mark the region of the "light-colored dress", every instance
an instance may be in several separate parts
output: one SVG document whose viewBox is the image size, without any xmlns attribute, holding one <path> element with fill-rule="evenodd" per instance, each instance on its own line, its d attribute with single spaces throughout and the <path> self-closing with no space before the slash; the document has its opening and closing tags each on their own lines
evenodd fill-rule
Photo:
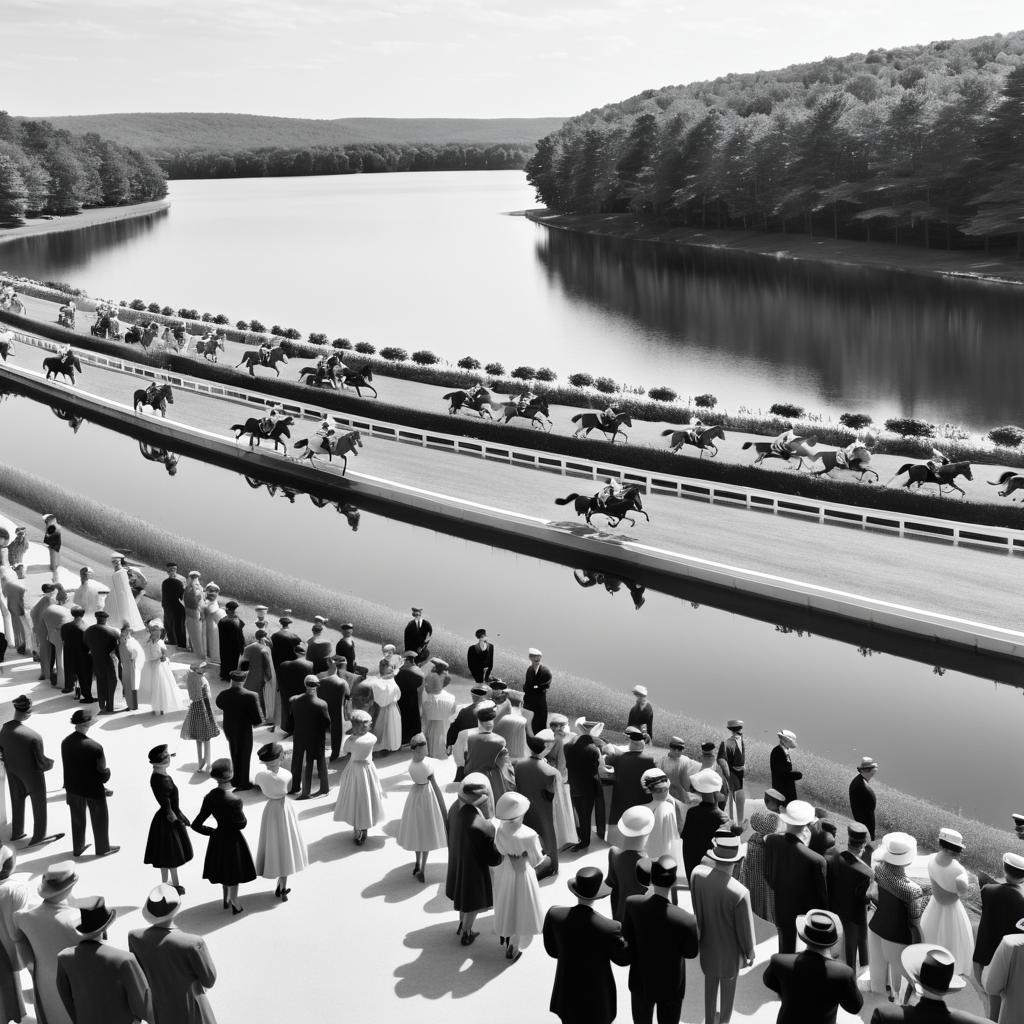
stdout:
<svg viewBox="0 0 1024 1024">
<path fill-rule="evenodd" d="M 424 734 L 427 740 L 427 750 L 429 758 L 440 759 L 447 759 L 447 731 L 449 723 L 455 711 L 455 698 L 446 690 L 433 694 L 424 690 L 422 694 L 421 719 Z"/>
<path fill-rule="evenodd" d="M 429 757 L 422 760 L 410 762 L 408 772 L 413 785 L 404 807 L 398 831 L 397 842 L 402 849 L 409 851 L 431 851 L 447 847 L 447 835 L 444 816 L 430 780 L 434 776 L 436 765 Z"/>
<path fill-rule="evenodd" d="M 218 598 L 214 596 L 208 600 L 202 611 L 206 649 L 206 659 L 219 665 L 220 659 L 219 631 L 217 627 L 218 622 L 226 616 L 226 612 L 220 607 Z"/>
<path fill-rule="evenodd" d="M 160 714 L 181 710 L 183 705 L 180 692 L 168 660 L 161 660 L 166 654 L 166 643 L 162 640 L 153 640 L 148 637 L 142 642 L 145 659 L 142 671 L 140 699 L 149 703 L 153 712 Z"/>
<path fill-rule="evenodd" d="M 398 750 L 401 746 L 401 718 L 397 702 L 401 694 L 400 689 L 394 679 L 386 678 L 371 678 L 367 680 L 372 688 L 375 702 L 380 709 L 374 727 L 378 736 L 376 749 L 388 752 Z"/>
<path fill-rule="evenodd" d="M 666 799 L 660 800 L 656 799 L 647 806 L 654 814 L 654 826 L 646 845 L 646 854 L 652 861 L 662 856 L 669 856 L 676 860 L 677 864 L 683 864 L 682 855 L 682 843 L 678 826 L 674 800 L 669 795 Z"/>
<path fill-rule="evenodd" d="M 308 867 L 308 855 L 306 845 L 302 838 L 297 817 L 293 805 L 285 798 L 292 779 L 291 773 L 284 769 L 274 772 L 265 768 L 256 773 L 253 780 L 267 799 L 262 818 L 255 862 L 257 871 L 262 877 L 275 879 L 297 873 Z"/>
<path fill-rule="evenodd" d="M 529 936 L 541 934 L 544 915 L 535 868 L 543 858 L 539 837 L 536 831 L 520 823 L 502 821 L 496 826 L 495 847 L 502 856 L 502 863 L 493 870 L 494 928 L 496 933 L 503 936 Z"/>
<path fill-rule="evenodd" d="M 494 731 L 505 739 L 510 758 L 517 760 L 527 756 L 526 732 L 527 720 L 520 712 L 510 710 L 505 715 L 495 721 Z"/>
<path fill-rule="evenodd" d="M 350 824 L 355 830 L 368 829 L 384 820 L 384 796 L 376 769 L 372 761 L 372 753 L 378 739 L 371 732 L 358 736 L 348 735 L 344 741 L 340 752 L 341 756 L 352 755 L 341 773 L 339 789 L 333 816 L 334 820 Z"/>
<path fill-rule="evenodd" d="M 14 917 L 16 912 L 36 906 L 40 901 L 34 887 L 30 887 L 30 875 L 18 874 L 0 882 L 0 964 L 3 968 L 3 975 L 0 979 L 0 1022 L 20 1021 L 25 1013 L 25 1008 L 21 990 L 21 978 L 20 971 L 23 965 L 16 943 L 16 929 Z"/>
<path fill-rule="evenodd" d="M 553 807 L 553 815 L 556 843 L 559 849 L 567 845 L 575 844 L 579 841 L 578 830 L 568 784 L 564 750 L 565 740 L 557 738 L 546 760 L 560 773 L 560 781 L 556 786 Z"/>
<path fill-rule="evenodd" d="M 186 689 L 190 703 L 181 730 L 182 740 L 206 741 L 221 734 L 213 716 L 211 704 L 209 681 L 200 673 L 190 670 L 186 677 Z"/>
<path fill-rule="evenodd" d="M 74 603 L 79 605 L 83 608 L 85 613 L 83 619 L 87 626 L 95 624 L 95 612 L 99 609 L 104 607 L 103 595 L 106 591 L 106 587 L 100 585 L 95 579 L 89 579 L 75 590 L 72 599 Z M 117 622 L 113 627 L 120 629 L 121 623 Z"/>
<path fill-rule="evenodd" d="M 969 879 L 968 873 L 955 858 L 946 867 L 937 862 L 937 855 L 932 855 L 927 862 L 928 875 L 932 885 L 932 895 L 921 917 L 919 925 L 923 941 L 940 945 L 948 949 L 955 959 L 955 969 L 958 974 L 967 975 L 972 969 L 974 938 L 970 921 L 966 910 L 957 893 L 957 878 Z"/>
<path fill-rule="evenodd" d="M 127 570 L 122 568 L 114 571 L 104 608 L 109 613 L 109 625 L 119 630 L 124 623 L 128 623 L 133 634 L 145 628 L 136 600 L 132 592 Z"/>
</svg>

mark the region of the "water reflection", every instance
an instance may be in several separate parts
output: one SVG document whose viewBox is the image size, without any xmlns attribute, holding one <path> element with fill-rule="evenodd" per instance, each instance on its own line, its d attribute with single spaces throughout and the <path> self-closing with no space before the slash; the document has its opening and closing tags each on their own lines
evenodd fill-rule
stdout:
<svg viewBox="0 0 1024 1024">
<path fill-rule="evenodd" d="M 57 418 L 66 422 L 76 435 L 85 421 L 85 417 L 78 414 L 71 408 L 65 406 L 51 405 L 50 409 Z"/>
<path fill-rule="evenodd" d="M 140 453 L 147 461 L 163 464 L 169 476 L 175 476 L 178 471 L 180 456 L 164 448 L 139 440 L 138 445 Z"/>
<path fill-rule="evenodd" d="M 249 487 L 255 490 L 264 489 L 272 498 L 279 495 L 287 500 L 290 504 L 294 504 L 297 497 L 306 493 L 314 506 L 321 509 L 330 507 L 344 517 L 353 531 L 357 531 L 359 527 L 361 516 L 360 510 L 353 504 L 302 491 L 290 486 L 266 480 L 250 474 L 241 474 Z"/>
<path fill-rule="evenodd" d="M 607 593 L 613 596 L 618 593 L 625 587 L 631 597 L 635 609 L 639 611 L 646 601 L 645 593 L 647 589 L 645 585 L 627 577 L 600 570 L 590 569 L 575 569 L 573 574 L 576 581 L 582 588 L 589 588 L 597 586 L 603 586 Z"/>
</svg>

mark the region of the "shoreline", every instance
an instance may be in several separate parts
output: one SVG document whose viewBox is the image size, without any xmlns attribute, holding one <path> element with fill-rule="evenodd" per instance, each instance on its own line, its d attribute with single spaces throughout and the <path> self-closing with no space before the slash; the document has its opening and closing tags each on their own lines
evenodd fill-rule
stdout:
<svg viewBox="0 0 1024 1024">
<path fill-rule="evenodd" d="M 657 244 L 681 250 L 727 252 L 800 266 L 816 266 L 909 274 L 935 279 L 1014 287 L 1024 286 L 1024 261 L 994 257 L 984 253 L 900 247 L 883 243 L 818 238 L 801 234 L 766 233 L 740 230 L 668 227 L 640 222 L 631 214 L 590 214 L 568 215 L 552 214 L 544 207 L 521 211 L 521 215 L 544 227 L 594 236 Z"/>
<path fill-rule="evenodd" d="M 105 207 L 98 207 L 86 209 L 77 214 L 53 217 L 50 221 L 34 217 L 21 226 L 0 228 L 0 245 L 23 238 L 74 231 L 105 224 L 147 216 L 169 209 L 171 202 L 169 196 L 159 200 L 125 206 Z"/>
</svg>

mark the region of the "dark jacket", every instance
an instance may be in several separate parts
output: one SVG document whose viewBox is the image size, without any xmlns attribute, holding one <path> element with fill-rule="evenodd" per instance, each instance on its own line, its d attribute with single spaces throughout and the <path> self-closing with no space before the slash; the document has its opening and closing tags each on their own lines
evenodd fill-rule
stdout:
<svg viewBox="0 0 1024 1024">
<path fill-rule="evenodd" d="M 771 787 L 783 794 L 786 803 L 798 798 L 795 783 L 804 777 L 800 771 L 793 771 L 791 757 L 788 750 L 780 744 L 772 748 L 770 755 Z"/>
<path fill-rule="evenodd" d="M 703 801 L 689 808 L 686 815 L 681 833 L 683 851 L 684 867 L 688 879 L 694 869 L 699 865 L 712 845 L 712 838 L 719 828 L 730 824 L 731 820 L 715 803 Z"/>
<path fill-rule="evenodd" d="M 311 662 L 304 658 L 293 658 L 282 663 L 277 669 L 277 678 L 278 688 L 286 702 L 291 697 L 300 695 L 304 693 L 304 681 L 306 676 L 313 674 L 313 667 Z"/>
<path fill-rule="evenodd" d="M 110 778 L 110 771 L 106 765 L 103 747 L 97 742 L 86 735 L 75 731 L 62 741 L 61 749 L 64 777 L 64 788 L 67 794 L 92 799 L 105 798 L 105 784 Z"/>
<path fill-rule="evenodd" d="M 534 711 L 547 708 L 547 691 L 552 683 L 552 673 L 543 663 L 535 667 L 531 664 L 526 670 L 523 690 L 524 694 L 523 707 Z"/>
<path fill-rule="evenodd" d="M 216 982 L 216 971 L 204 940 L 199 936 L 189 934 L 178 929 L 152 926 L 131 931 L 128 938 L 129 950 L 137 959 L 151 986 L 154 1024 L 217 1024 L 205 992 Z"/>
<path fill-rule="evenodd" d="M 84 635 L 84 640 L 92 660 L 94 672 L 99 675 L 104 671 L 114 671 L 119 661 L 119 652 L 120 636 L 119 631 L 105 624 L 96 623 L 86 629 Z"/>
<path fill-rule="evenodd" d="M 572 743 L 564 745 L 564 752 L 567 775 L 570 791 L 588 792 L 601 785 L 599 773 L 600 763 L 600 751 L 591 738 L 587 736 L 587 742 L 583 742 L 581 737 Z"/>
<path fill-rule="evenodd" d="M 420 652 L 424 646 L 428 645 L 432 635 L 432 624 L 423 617 L 417 627 L 415 619 L 410 620 L 404 629 L 404 642 L 406 650 Z"/>
<path fill-rule="evenodd" d="M 621 924 L 624 916 L 626 900 L 630 897 L 644 894 L 646 887 L 639 880 L 636 874 L 636 864 L 645 857 L 644 851 L 627 850 L 611 847 L 609 851 L 608 860 L 607 883 L 611 889 L 611 916 Z"/>
<path fill-rule="evenodd" d="M 73 1024 L 130 1024 L 137 1020 L 153 1021 L 153 1013 L 150 989 L 143 970 L 134 956 L 123 950 L 92 940 L 84 940 L 76 946 L 63 950 L 57 956 L 57 989 Z"/>
<path fill-rule="evenodd" d="M 626 965 L 629 961 L 629 954 L 618 923 L 603 916 L 589 906 L 553 907 L 547 912 L 543 927 L 544 950 L 558 962 L 549 1007 L 565 1024 L 610 1024 L 615 1019 L 617 1008 L 617 991 L 610 964 Z"/>
<path fill-rule="evenodd" d="M 907 1024 L 989 1024 L 989 1019 L 964 1011 L 948 1008 L 943 1001 L 923 996 L 916 1005 L 904 1007 L 889 1006 L 883 1005 L 875 1009 L 869 1024 L 898 1024 L 903 1021 Z"/>
<path fill-rule="evenodd" d="M 354 671 L 356 662 L 356 654 L 354 641 L 350 638 L 341 637 L 337 642 L 335 648 L 335 654 L 346 657 L 346 667 L 347 671 Z"/>
<path fill-rule="evenodd" d="M 401 738 L 403 745 L 409 742 L 412 736 L 421 731 L 422 725 L 420 707 L 420 691 L 424 681 L 423 671 L 413 666 L 403 665 L 394 676 L 400 691 L 398 705 L 401 721 Z"/>
<path fill-rule="evenodd" d="M 629 989 L 649 1001 L 670 997 L 682 999 L 685 993 L 685 959 L 695 958 L 699 952 L 696 921 L 693 915 L 653 891 L 645 895 L 636 895 L 626 898 L 623 922 L 623 935 L 627 944 L 630 963 Z"/>
<path fill-rule="evenodd" d="M 627 727 L 632 726 L 642 729 L 648 737 L 653 737 L 653 718 L 654 710 L 653 706 L 650 702 L 646 702 L 642 707 L 635 704 L 630 707 L 627 717 Z"/>
<path fill-rule="evenodd" d="M 481 683 L 489 678 L 493 670 L 494 646 L 488 642 L 485 649 L 481 651 L 479 646 L 476 642 L 467 649 L 467 663 L 471 676 L 477 683 Z"/>
<path fill-rule="evenodd" d="M 330 659 L 332 652 L 332 646 L 329 640 L 312 637 L 307 644 L 306 658 L 313 663 L 314 671 L 318 674 L 326 670 L 331 664 Z"/>
<path fill-rule="evenodd" d="M 849 1013 L 857 1013 L 863 1005 L 863 997 L 858 989 L 854 970 L 842 962 L 826 958 L 817 953 L 805 951 L 797 954 L 776 954 L 772 956 L 763 976 L 764 985 L 781 995 L 781 1004 L 776 1024 L 835 1024 L 839 1005 Z"/>
<path fill-rule="evenodd" d="M 554 799 L 560 780 L 560 773 L 543 759 L 532 755 L 516 760 L 514 767 L 516 790 L 531 801 L 523 823 L 538 832 L 543 852 L 557 859 L 558 847 L 554 825 Z"/>
<path fill-rule="evenodd" d="M 852 817 L 868 829 L 871 840 L 875 839 L 875 820 L 876 794 L 859 771 L 849 785 L 849 795 Z"/>
<path fill-rule="evenodd" d="M 253 729 L 263 723 L 257 696 L 247 689 L 231 687 L 218 694 L 215 701 L 216 705 L 223 713 L 223 727 L 225 735 L 229 737 L 252 735 Z"/>
<path fill-rule="evenodd" d="M 826 859 L 826 879 L 829 898 L 828 908 L 844 922 L 848 921 L 866 928 L 867 892 L 873 880 L 871 868 L 858 856 L 848 851 L 837 852 L 833 851 Z"/>
<path fill-rule="evenodd" d="M 7 721 L 0 729 L 0 746 L 7 773 L 17 778 L 28 792 L 45 792 L 46 788 L 44 773 L 53 767 L 55 761 L 45 755 L 41 736 L 23 722 Z"/>
<path fill-rule="evenodd" d="M 290 630 L 283 628 L 275 632 L 270 637 L 270 644 L 271 656 L 274 668 L 278 669 L 283 662 L 291 660 L 295 657 L 295 645 L 301 642 L 300 637 Z"/>
<path fill-rule="evenodd" d="M 776 922 L 794 921 L 797 916 L 815 908 L 824 908 L 828 906 L 825 859 L 808 848 L 794 834 L 774 834 L 765 838 L 765 877 L 775 896 Z"/>
<path fill-rule="evenodd" d="M 984 885 L 981 890 L 982 911 L 977 933 L 973 961 L 984 966 L 989 964 L 1004 935 L 1016 934 L 1016 922 L 1024 916 L 1024 890 L 1021 886 L 1003 882 Z"/>
<path fill-rule="evenodd" d="M 640 781 L 644 772 L 656 766 L 653 757 L 641 751 L 626 750 L 620 753 L 606 755 L 606 764 L 614 769 L 614 775 L 610 811 L 610 824 L 616 824 L 624 811 L 633 806 L 650 802 L 650 796 L 644 789 Z"/>
<path fill-rule="evenodd" d="M 294 722 L 295 743 L 322 747 L 326 734 L 330 727 L 330 719 L 327 702 L 314 695 L 307 692 L 291 698 L 290 707 Z"/>
</svg>

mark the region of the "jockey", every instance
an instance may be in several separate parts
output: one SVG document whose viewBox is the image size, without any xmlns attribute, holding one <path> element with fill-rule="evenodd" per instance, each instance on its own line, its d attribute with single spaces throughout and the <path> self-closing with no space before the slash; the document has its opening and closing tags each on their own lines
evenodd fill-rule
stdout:
<svg viewBox="0 0 1024 1024">
<path fill-rule="evenodd" d="M 609 501 L 618 499 L 622 497 L 622 491 L 620 487 L 611 477 L 607 477 L 602 488 L 596 496 L 597 504 L 602 508 L 606 507 Z"/>
<path fill-rule="evenodd" d="M 613 402 L 609 402 L 605 409 L 599 414 L 603 425 L 610 429 L 614 429 L 619 411 L 617 405 Z"/>
<path fill-rule="evenodd" d="M 157 395 L 158 385 L 156 381 L 151 381 L 146 388 L 146 394 L 147 404 L 155 406 L 156 396 Z"/>
<path fill-rule="evenodd" d="M 517 399 L 517 409 L 519 413 L 524 413 L 530 404 L 535 401 L 537 397 L 531 388 L 527 388 Z"/>
<path fill-rule="evenodd" d="M 266 436 L 271 436 L 275 427 L 279 421 L 280 409 L 276 403 L 269 408 L 267 416 L 260 419 L 259 424 L 261 430 Z"/>
<path fill-rule="evenodd" d="M 319 445 L 310 444 L 311 449 L 317 447 L 325 451 L 329 451 L 337 431 L 333 419 L 325 413 L 312 440 L 319 440 Z"/>
<path fill-rule="evenodd" d="M 475 402 L 483 398 L 487 393 L 487 388 L 485 388 L 483 384 L 478 383 L 466 390 L 469 403 L 470 402 Z"/>
<path fill-rule="evenodd" d="M 258 352 L 261 366 L 270 366 L 271 343 L 267 338 L 261 343 Z"/>
</svg>

